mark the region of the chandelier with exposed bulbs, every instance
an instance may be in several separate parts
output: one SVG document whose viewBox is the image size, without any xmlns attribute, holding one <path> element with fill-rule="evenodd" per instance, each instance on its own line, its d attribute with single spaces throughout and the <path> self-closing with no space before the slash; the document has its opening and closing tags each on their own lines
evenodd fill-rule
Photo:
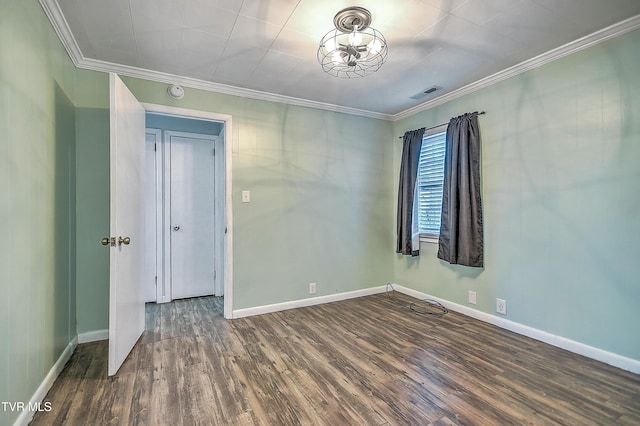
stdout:
<svg viewBox="0 0 640 426">
<path fill-rule="evenodd" d="M 349 7 L 338 12 L 334 18 L 335 29 L 330 31 L 322 38 L 317 54 L 318 60 L 325 72 L 336 77 L 345 78 L 355 78 L 362 77 L 375 72 L 381 67 L 387 58 L 388 48 L 385 38 L 379 31 L 369 26 L 371 22 L 371 14 L 367 9 L 360 7 Z"/>
</svg>

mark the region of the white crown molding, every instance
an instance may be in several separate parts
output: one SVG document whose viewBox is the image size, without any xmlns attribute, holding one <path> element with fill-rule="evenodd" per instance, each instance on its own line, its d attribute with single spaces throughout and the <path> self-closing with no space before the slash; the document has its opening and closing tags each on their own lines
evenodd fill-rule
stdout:
<svg viewBox="0 0 640 426">
<path fill-rule="evenodd" d="M 58 0 L 39 0 L 42 7 L 64 47 L 68 53 L 75 66 L 78 67 L 83 56 L 77 43 L 61 10 L 57 1 Z"/>
<path fill-rule="evenodd" d="M 571 42 L 489 76 L 416 106 L 393 115 L 390 121 L 397 121 L 471 93 L 498 83 L 515 76 L 539 67 L 607 40 L 611 39 L 640 28 L 640 14 L 633 17 Z"/>
<path fill-rule="evenodd" d="M 253 99 L 324 110 L 389 121 L 397 121 L 487 87 L 599 43 L 640 28 L 640 14 L 525 61 L 487 77 L 413 107 L 394 114 L 389 114 L 359 109 L 250 89 L 175 75 L 97 60 L 84 57 L 56 0 L 39 0 L 54 29 L 76 67 L 101 72 L 114 72 L 121 75 L 169 84 L 180 84 L 187 87 L 229 95 Z"/>
<path fill-rule="evenodd" d="M 187 87 L 223 94 L 271 102 L 312 108 L 384 120 L 390 120 L 392 116 L 388 114 L 358 109 L 283 95 L 223 84 L 139 68 L 92 59 L 84 58 L 77 63 L 79 68 L 105 72 L 113 72 L 119 75 L 143 79 L 168 84 L 177 84 Z"/>
</svg>

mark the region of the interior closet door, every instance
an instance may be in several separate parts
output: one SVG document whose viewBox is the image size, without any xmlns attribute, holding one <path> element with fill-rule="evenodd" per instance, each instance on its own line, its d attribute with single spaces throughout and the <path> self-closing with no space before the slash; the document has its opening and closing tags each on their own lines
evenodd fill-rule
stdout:
<svg viewBox="0 0 640 426">
<path fill-rule="evenodd" d="M 173 299 L 210 295 L 214 295 L 215 273 L 215 189 L 216 183 L 214 155 L 216 136 L 179 132 L 166 132 L 170 154 L 170 236 L 171 294 Z"/>
</svg>

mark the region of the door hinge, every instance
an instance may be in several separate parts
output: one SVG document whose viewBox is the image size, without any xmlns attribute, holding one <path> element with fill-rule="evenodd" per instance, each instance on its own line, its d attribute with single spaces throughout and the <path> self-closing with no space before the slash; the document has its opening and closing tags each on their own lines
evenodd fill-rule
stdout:
<svg viewBox="0 0 640 426">
<path fill-rule="evenodd" d="M 213 156 L 215 156 L 216 150 L 215 152 L 215 148 L 213 148 Z"/>
<path fill-rule="evenodd" d="M 155 285 L 157 286 L 158 281 L 158 277 L 156 275 L 155 277 Z"/>
<path fill-rule="evenodd" d="M 214 271 L 214 281 L 217 277 L 217 271 Z"/>
<path fill-rule="evenodd" d="M 154 142 L 154 152 L 157 151 L 157 143 Z"/>
</svg>

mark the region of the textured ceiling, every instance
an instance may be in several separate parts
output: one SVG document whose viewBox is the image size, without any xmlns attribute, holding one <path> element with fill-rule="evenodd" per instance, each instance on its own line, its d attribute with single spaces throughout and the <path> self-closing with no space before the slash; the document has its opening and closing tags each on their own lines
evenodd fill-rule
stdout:
<svg viewBox="0 0 640 426">
<path fill-rule="evenodd" d="M 80 52 L 81 59 L 100 62 L 107 69 L 111 64 L 158 72 L 171 76 L 182 77 L 392 116 L 578 39 L 640 14 L 640 0 L 375 0 L 363 1 L 317 0 L 40 0 L 62 12 L 62 16 L 52 18 L 55 28 L 66 27 L 70 36 L 65 44 Z M 383 33 L 389 44 L 388 62 L 376 73 L 360 79 L 340 79 L 324 74 L 316 58 L 318 44 L 323 35 L 333 28 L 333 17 L 338 10 L 355 5 L 365 7 L 373 14 L 372 26 Z M 417 100 L 411 97 L 433 86 L 438 87 L 438 91 Z"/>
</svg>

